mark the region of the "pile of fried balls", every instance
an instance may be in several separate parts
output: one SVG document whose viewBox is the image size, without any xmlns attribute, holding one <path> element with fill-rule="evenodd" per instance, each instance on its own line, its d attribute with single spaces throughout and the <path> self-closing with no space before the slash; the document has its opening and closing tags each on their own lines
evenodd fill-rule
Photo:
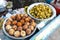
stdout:
<svg viewBox="0 0 60 40">
<path fill-rule="evenodd" d="M 30 17 L 26 14 L 17 14 L 13 16 L 12 16 L 9 18 L 8 19 L 5 24 L 5 28 L 7 32 L 10 36 L 19 37 L 24 37 L 31 34 L 34 30 L 36 25 L 36 24 L 35 20 Z"/>
</svg>

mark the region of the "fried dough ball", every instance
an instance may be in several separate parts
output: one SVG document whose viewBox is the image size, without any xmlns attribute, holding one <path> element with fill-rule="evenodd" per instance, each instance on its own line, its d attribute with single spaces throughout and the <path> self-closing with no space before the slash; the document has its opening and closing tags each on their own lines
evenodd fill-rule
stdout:
<svg viewBox="0 0 60 40">
<path fill-rule="evenodd" d="M 26 17 L 22 17 L 22 18 L 24 21 Z"/>
<path fill-rule="evenodd" d="M 10 29 L 9 32 L 10 35 L 14 35 L 15 30 L 14 29 Z"/>
<path fill-rule="evenodd" d="M 12 28 L 15 30 L 17 30 L 17 26 L 15 25 L 14 24 Z"/>
<path fill-rule="evenodd" d="M 31 24 L 29 27 L 33 32 L 34 28 Z"/>
<path fill-rule="evenodd" d="M 12 36 L 17 37 L 15 38 L 20 37 L 24 37 L 31 34 L 33 32 L 36 25 L 35 21 L 30 17 L 26 14 L 17 14 L 14 16 L 10 16 L 12 17 L 8 19 L 5 26 L 6 26 L 6 31 Z"/>
<path fill-rule="evenodd" d="M 30 24 L 35 27 L 37 25 L 35 24 L 37 23 L 33 22 Z"/>
<path fill-rule="evenodd" d="M 18 17 L 15 19 L 19 20 L 21 19 L 21 18 L 19 14 L 15 15 Z"/>
<path fill-rule="evenodd" d="M 19 37 L 20 36 L 20 32 L 19 31 L 15 31 L 14 34 L 15 37 Z"/>
<path fill-rule="evenodd" d="M 12 24 L 16 25 L 17 23 L 16 19 L 15 21 L 12 22 Z"/>
<path fill-rule="evenodd" d="M 24 23 L 25 21 L 23 19 L 19 22 Z"/>
<path fill-rule="evenodd" d="M 28 27 L 28 25 L 24 25 L 23 28 L 25 31 Z"/>
<path fill-rule="evenodd" d="M 15 16 L 11 16 L 12 19 L 15 20 Z"/>
<path fill-rule="evenodd" d="M 22 17 L 25 15 L 21 14 L 19 15 Z"/>
<path fill-rule="evenodd" d="M 11 23 L 12 22 L 8 20 L 6 23 L 6 25 L 10 25 Z"/>
<path fill-rule="evenodd" d="M 22 24 L 21 22 L 17 22 L 17 25 L 18 27 L 23 25 Z"/>
<path fill-rule="evenodd" d="M 18 27 L 18 30 L 21 31 L 22 29 L 22 27 Z"/>
<path fill-rule="evenodd" d="M 25 18 L 25 21 L 28 22 L 31 20 L 29 18 Z"/>
<path fill-rule="evenodd" d="M 28 15 L 26 14 L 24 14 L 24 17 L 28 17 Z"/>
<path fill-rule="evenodd" d="M 29 26 L 31 24 L 28 22 L 26 22 L 25 25 Z"/>
<path fill-rule="evenodd" d="M 7 31 L 12 28 L 10 25 L 7 25 L 6 28 Z"/>
<path fill-rule="evenodd" d="M 31 34 L 31 29 L 26 29 L 26 31 L 27 35 Z"/>
<path fill-rule="evenodd" d="M 26 36 L 26 32 L 22 30 L 21 33 L 22 38 L 23 37 Z"/>
<path fill-rule="evenodd" d="M 30 19 L 32 18 L 28 16 L 29 21 Z"/>
</svg>

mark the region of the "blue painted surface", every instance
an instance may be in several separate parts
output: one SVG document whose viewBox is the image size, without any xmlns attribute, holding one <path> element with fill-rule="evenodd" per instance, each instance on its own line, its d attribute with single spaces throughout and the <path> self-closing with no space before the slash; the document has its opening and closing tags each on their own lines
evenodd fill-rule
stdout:
<svg viewBox="0 0 60 40">
<path fill-rule="evenodd" d="M 49 35 L 48 34 L 46 38 L 44 38 L 44 40 L 48 40 L 48 37 L 59 28 L 60 28 L 60 25 L 58 25 L 57 28 L 52 31 L 51 32 Z"/>
<path fill-rule="evenodd" d="M 49 24 L 50 25 L 53 21 L 54 23 L 54 20 L 59 19 L 60 19 L 60 15 L 57 17 L 44 28 L 37 33 L 37 34 L 33 36 L 30 40 L 35 40 L 35 37 L 47 28 Z M 56 30 L 60 25 L 58 23 L 56 28 L 55 26 L 55 30 L 54 28 L 48 35 L 45 35 L 47 36 L 43 38 L 43 40 L 47 40 L 48 36 Z"/>
</svg>

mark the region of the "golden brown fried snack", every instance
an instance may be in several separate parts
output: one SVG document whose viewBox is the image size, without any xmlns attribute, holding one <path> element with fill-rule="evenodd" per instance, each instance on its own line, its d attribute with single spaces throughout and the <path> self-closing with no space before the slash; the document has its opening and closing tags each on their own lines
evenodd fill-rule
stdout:
<svg viewBox="0 0 60 40">
<path fill-rule="evenodd" d="M 20 22 L 23 24 L 25 21 L 22 19 Z"/>
<path fill-rule="evenodd" d="M 11 23 L 12 22 L 8 20 L 6 23 L 6 25 L 10 25 Z"/>
<path fill-rule="evenodd" d="M 15 16 L 11 16 L 12 19 L 15 20 Z"/>
<path fill-rule="evenodd" d="M 36 23 L 35 22 L 31 22 L 31 25 L 35 27 L 36 25 Z"/>
<path fill-rule="evenodd" d="M 25 31 L 28 27 L 28 25 L 24 25 L 23 28 Z"/>
<path fill-rule="evenodd" d="M 32 18 L 28 16 L 29 21 L 30 19 Z"/>
<path fill-rule="evenodd" d="M 18 20 L 22 19 L 21 18 L 21 17 L 18 13 L 16 16 L 17 21 Z"/>
<path fill-rule="evenodd" d="M 26 32 L 22 30 L 21 33 L 22 38 L 23 37 L 26 36 Z"/>
<path fill-rule="evenodd" d="M 18 24 L 17 23 L 17 21 L 15 20 L 11 23 L 14 25 Z"/>
<path fill-rule="evenodd" d="M 20 32 L 19 31 L 15 31 L 14 34 L 15 37 L 19 37 L 20 36 Z"/>
<path fill-rule="evenodd" d="M 26 22 L 25 25 L 29 26 L 31 24 L 28 22 Z"/>
<path fill-rule="evenodd" d="M 12 28 L 10 25 L 7 25 L 6 28 L 7 31 Z"/>
<path fill-rule="evenodd" d="M 18 27 L 18 30 L 21 31 L 22 29 L 22 27 Z"/>
<path fill-rule="evenodd" d="M 28 15 L 26 14 L 22 14 L 25 16 L 23 17 L 28 17 Z"/>
<path fill-rule="evenodd" d="M 9 30 L 7 32 L 11 35 L 15 37 L 24 37 L 31 34 L 33 32 L 36 25 L 35 21 L 30 17 L 26 14 L 18 14 L 14 16 L 12 16 L 12 17 L 8 19 L 6 23 L 7 23 L 6 26 L 6 30 Z M 9 24 L 9 25 L 8 26 L 8 24 Z"/>
<path fill-rule="evenodd" d="M 22 18 L 24 21 L 26 17 L 22 17 Z"/>
<path fill-rule="evenodd" d="M 27 35 L 31 34 L 31 29 L 26 29 L 26 31 Z"/>
<path fill-rule="evenodd" d="M 31 20 L 29 18 L 25 18 L 25 21 L 28 22 Z"/>
<path fill-rule="evenodd" d="M 17 26 L 15 25 L 14 25 L 11 27 L 15 30 L 17 30 Z"/>
<path fill-rule="evenodd" d="M 21 22 L 17 22 L 17 25 L 18 27 L 23 25 L 22 24 Z"/>
<path fill-rule="evenodd" d="M 10 35 L 14 35 L 15 30 L 14 29 L 10 29 L 9 32 Z"/>
<path fill-rule="evenodd" d="M 19 15 L 22 17 L 25 15 L 21 14 Z"/>
<path fill-rule="evenodd" d="M 34 30 L 34 26 L 30 25 L 29 28 L 33 31 Z"/>
</svg>

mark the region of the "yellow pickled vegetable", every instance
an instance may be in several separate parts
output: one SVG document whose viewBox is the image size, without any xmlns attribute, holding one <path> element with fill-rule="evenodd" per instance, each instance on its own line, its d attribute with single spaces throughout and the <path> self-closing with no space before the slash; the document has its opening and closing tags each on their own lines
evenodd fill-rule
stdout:
<svg viewBox="0 0 60 40">
<path fill-rule="evenodd" d="M 44 19 L 48 18 L 52 16 L 52 11 L 50 7 L 46 5 L 42 4 L 38 4 L 40 5 L 36 5 L 30 10 L 30 14 L 34 17 L 40 19 Z"/>
</svg>

